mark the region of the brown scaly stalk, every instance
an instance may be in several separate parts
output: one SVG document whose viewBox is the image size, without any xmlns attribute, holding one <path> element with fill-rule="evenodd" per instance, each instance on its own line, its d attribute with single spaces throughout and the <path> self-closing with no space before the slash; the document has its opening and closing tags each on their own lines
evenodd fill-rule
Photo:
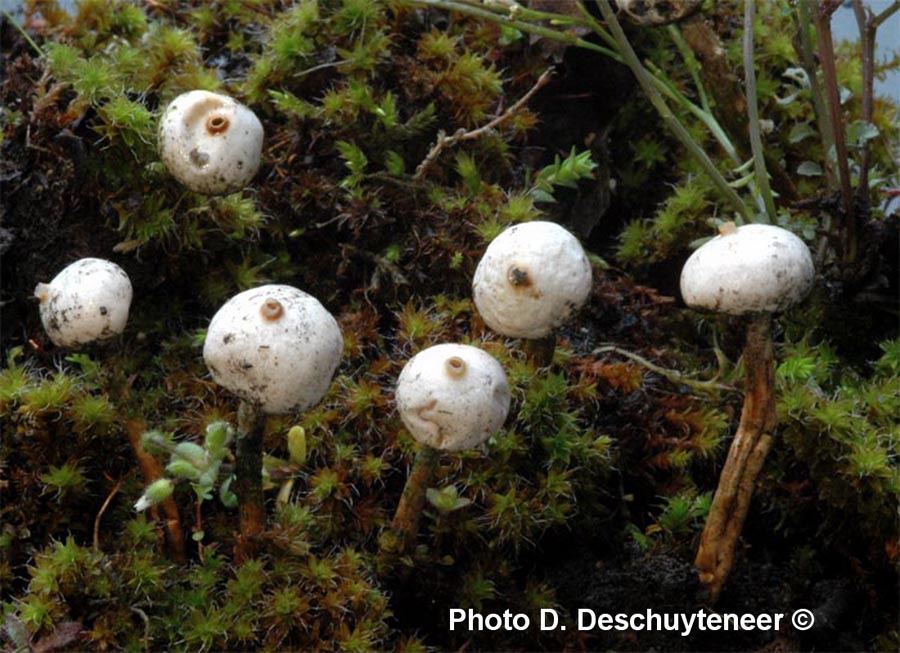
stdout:
<svg viewBox="0 0 900 653">
<path fill-rule="evenodd" d="M 238 501 L 240 531 L 235 548 L 235 562 L 239 564 L 256 556 L 260 535 L 265 531 L 265 511 L 262 478 L 264 437 L 266 417 L 257 407 L 246 401 L 241 401 L 238 412 L 238 421 L 239 433 L 236 440 L 235 491 Z"/>
<path fill-rule="evenodd" d="M 524 339 L 523 344 L 523 348 L 527 358 L 539 367 L 547 367 L 551 365 L 555 351 L 556 339 L 555 335 L 552 334 L 543 338 L 529 339 Z"/>
<path fill-rule="evenodd" d="M 147 430 L 145 421 L 135 418 L 126 419 L 124 423 L 127 436 L 141 468 L 147 486 L 163 477 L 163 469 L 159 462 L 143 448 L 142 437 Z M 185 563 L 187 559 L 185 544 L 180 515 L 174 499 L 171 495 L 159 505 L 165 516 L 164 523 L 167 541 L 172 558 L 179 563 Z M 152 510 L 157 511 L 158 507 L 154 506 Z"/>
<path fill-rule="evenodd" d="M 717 599 L 733 564 L 736 546 L 744 524 L 757 477 L 772 445 L 772 434 L 776 424 L 774 381 L 774 360 L 771 336 L 771 314 L 762 314 L 752 318 L 748 328 L 743 357 L 746 379 L 745 398 L 740 423 L 731 446 L 712 502 L 695 561 L 701 581 L 707 588 L 712 602 Z"/>
<path fill-rule="evenodd" d="M 428 446 L 423 446 L 417 453 L 391 524 L 391 532 L 396 540 L 392 545 L 391 550 L 383 549 L 381 557 L 383 563 L 387 563 L 395 557 L 403 554 L 414 544 L 418 531 L 420 518 L 425 502 L 427 488 L 433 477 L 440 458 L 440 452 L 435 448 Z"/>
</svg>

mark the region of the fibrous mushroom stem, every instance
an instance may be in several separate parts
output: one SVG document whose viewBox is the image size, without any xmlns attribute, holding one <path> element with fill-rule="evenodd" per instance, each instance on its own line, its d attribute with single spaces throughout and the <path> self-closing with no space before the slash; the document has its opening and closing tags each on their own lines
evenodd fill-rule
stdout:
<svg viewBox="0 0 900 653">
<path fill-rule="evenodd" d="M 417 535 L 420 518 L 424 506 L 427 488 L 432 479 L 440 457 L 440 452 L 436 449 L 426 445 L 421 448 L 417 454 L 401 496 L 391 527 L 399 541 L 398 555 L 404 553 L 415 541 Z"/>
<path fill-rule="evenodd" d="M 701 582 L 705 585 L 713 602 L 717 599 L 733 563 L 736 546 L 746 517 L 756 480 L 772 444 L 772 434 L 777 422 L 774 389 L 774 361 L 771 334 L 771 315 L 763 314 L 753 318 L 748 328 L 743 358 L 746 377 L 745 397 L 740 423 L 727 456 L 711 506 L 695 561 Z"/>
<path fill-rule="evenodd" d="M 552 334 L 543 338 L 531 339 L 525 339 L 523 345 L 527 358 L 539 367 L 547 367 L 551 365 L 555 351 L 556 339 Z"/>
<path fill-rule="evenodd" d="M 265 531 L 265 513 L 262 477 L 264 436 L 266 417 L 258 407 L 246 401 L 241 401 L 238 413 L 238 422 L 239 432 L 236 443 L 235 490 L 238 500 L 240 532 L 235 549 L 235 563 L 240 563 L 256 556 L 260 535 Z"/>
<path fill-rule="evenodd" d="M 142 442 L 142 436 L 147 429 L 146 422 L 140 419 L 129 418 L 125 420 L 124 425 L 127 436 L 143 473 L 145 481 L 148 486 L 164 476 L 162 467 L 158 461 L 144 449 Z M 151 508 L 151 512 L 156 512 L 159 507 L 164 512 L 166 537 L 171 556 L 177 563 L 185 563 L 187 559 L 184 537 L 181 525 L 180 513 L 173 497 L 170 496 L 158 505 Z"/>
</svg>

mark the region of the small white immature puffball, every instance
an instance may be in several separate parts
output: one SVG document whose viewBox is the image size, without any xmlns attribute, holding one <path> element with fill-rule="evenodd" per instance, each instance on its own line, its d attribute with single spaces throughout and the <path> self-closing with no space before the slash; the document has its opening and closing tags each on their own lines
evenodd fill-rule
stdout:
<svg viewBox="0 0 900 653">
<path fill-rule="evenodd" d="M 158 142 L 161 158 L 171 173 L 188 188 L 196 192 L 211 195 L 232 193 L 246 186 L 255 175 L 260 163 L 263 138 L 263 128 L 258 118 L 248 107 L 227 96 L 201 90 L 196 90 L 179 95 L 168 105 L 160 121 Z"/>
<path fill-rule="evenodd" d="M 319 402 L 327 391 L 342 355 L 343 339 L 337 322 L 318 300 L 303 291 L 287 285 L 266 285 L 240 293 L 225 303 L 213 317 L 208 329 L 203 350 L 204 360 L 215 381 L 241 398 L 258 405 L 265 414 L 279 414 L 305 409 Z"/>
<path fill-rule="evenodd" d="M 505 372 L 499 362 L 485 351 L 472 346 L 456 344 L 442 344 L 425 349 L 408 361 L 398 378 L 396 398 L 401 419 L 415 439 L 423 444 L 442 451 L 457 451 L 472 448 L 483 442 L 503 425 L 509 409 L 510 391 Z"/>
<path fill-rule="evenodd" d="M 591 266 L 578 239 L 561 226 L 551 222 L 535 221 L 513 226 L 505 230 L 490 243 L 476 269 L 473 281 L 474 300 L 479 313 L 490 328 L 506 336 L 535 339 L 544 337 L 563 323 L 584 304 L 590 292 L 592 280 Z"/>
<path fill-rule="evenodd" d="M 665 25 L 680 21 L 698 11 L 703 4 L 703 0 L 616 0 L 616 4 L 620 11 L 624 12 L 632 21 L 640 25 Z"/>
<path fill-rule="evenodd" d="M 704 244 L 691 255 L 683 267 L 680 283 L 684 299 L 688 306 L 736 315 L 765 312 L 770 313 L 779 312 L 801 301 L 812 288 L 815 272 L 812 257 L 806 244 L 794 234 L 778 226 L 761 224 L 752 224 L 736 227 L 730 222 L 720 229 L 721 234 Z"/>
<path fill-rule="evenodd" d="M 34 292 L 40 303 L 40 315 L 45 331 L 56 346 L 71 347 L 114 337 L 122 333 L 126 325 L 133 293 L 132 286 L 128 276 L 122 268 L 112 262 L 95 258 L 83 258 L 64 268 L 49 284 L 39 283 Z"/>
</svg>

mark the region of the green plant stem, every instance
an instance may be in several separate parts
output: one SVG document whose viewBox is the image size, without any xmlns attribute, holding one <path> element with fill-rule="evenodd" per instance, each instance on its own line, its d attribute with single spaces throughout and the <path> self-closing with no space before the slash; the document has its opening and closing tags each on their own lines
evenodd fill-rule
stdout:
<svg viewBox="0 0 900 653">
<path fill-rule="evenodd" d="M 745 76 L 745 91 L 748 110 L 748 122 L 751 150 L 753 154 L 757 184 L 769 223 L 774 223 L 776 219 L 776 211 L 773 197 L 769 183 L 764 155 L 759 118 L 754 56 L 754 32 L 755 0 L 745 0 L 744 28 L 743 41 L 743 60 Z"/>
<path fill-rule="evenodd" d="M 642 65 L 627 38 L 613 11 L 606 2 L 600 1 L 597 5 L 618 45 L 621 54 L 647 96 L 667 126 L 703 169 L 723 195 L 746 221 L 751 221 L 751 217 L 745 204 L 727 182 L 706 153 L 693 139 L 668 106 L 658 91 L 653 81 L 654 77 Z"/>
<path fill-rule="evenodd" d="M 667 30 L 673 42 L 679 51 L 692 77 L 701 105 L 702 110 L 711 115 L 712 111 L 708 99 L 708 97 L 700 76 L 700 67 L 696 57 L 693 51 L 685 40 L 678 26 L 674 24 L 667 25 Z"/>
<path fill-rule="evenodd" d="M 648 61 L 646 65 L 651 74 L 647 79 L 655 86 L 658 91 L 677 104 L 681 106 L 701 121 L 736 165 L 741 163 L 737 150 L 725 131 L 709 109 L 708 101 L 702 85 L 696 76 L 695 80 L 703 107 L 699 107 L 680 92 L 662 70 L 653 63 Z M 607 31 L 587 10 L 580 1 L 577 6 L 582 12 L 588 25 L 612 47 L 621 50 L 617 41 Z M 686 57 L 693 57 L 680 32 L 676 31 L 681 43 L 688 51 L 681 53 Z M 615 59 L 618 63 L 627 64 L 624 58 L 620 55 Z M 698 72 L 696 66 L 692 72 Z"/>
<path fill-rule="evenodd" d="M 856 223 L 852 203 L 852 192 L 848 159 L 840 101 L 840 94 L 837 75 L 830 21 L 833 10 L 831 5 L 827 3 L 813 9 L 813 14 L 817 32 L 819 60 L 822 68 L 834 144 L 837 160 L 837 167 L 840 187 L 844 229 L 842 251 L 844 262 L 852 262 L 856 256 Z"/>
<path fill-rule="evenodd" d="M 735 387 L 712 380 L 704 381 L 691 378 L 678 371 L 662 367 L 653 363 L 639 355 L 613 345 L 604 345 L 593 350 L 591 354 L 615 353 L 631 360 L 659 375 L 676 385 L 683 385 L 699 391 L 716 394 L 721 391 L 735 391 Z"/>
<path fill-rule="evenodd" d="M 262 478 L 264 439 L 266 416 L 257 406 L 242 400 L 238 412 L 238 433 L 236 442 L 235 489 L 238 501 L 240 533 L 235 548 L 235 562 L 239 564 L 256 556 L 258 549 L 259 537 L 265 530 L 265 511 Z"/>
<path fill-rule="evenodd" d="M 705 111 L 692 102 L 677 89 L 671 81 L 666 78 L 664 72 L 651 62 L 647 62 L 647 68 L 654 74 L 651 78 L 658 89 L 669 98 L 687 110 L 704 123 L 714 137 L 735 165 L 739 165 L 742 163 L 735 147 L 730 138 L 711 112 Z"/>
<path fill-rule="evenodd" d="M 488 21 L 544 37 L 556 41 L 592 50 L 610 57 L 616 60 L 620 60 L 618 53 L 612 50 L 573 35 L 564 33 L 554 29 L 507 17 L 510 13 L 500 13 L 476 6 L 450 0 L 401 0 L 402 3 L 414 6 L 430 7 L 459 13 Z"/>
<path fill-rule="evenodd" d="M 45 53 L 43 51 L 40 47 L 30 36 L 21 25 L 18 24 L 13 18 L 7 10 L 3 10 L 2 13 L 8 21 L 22 36 L 38 56 L 43 57 Z"/>
<path fill-rule="evenodd" d="M 394 553 L 402 554 L 410 548 L 414 543 L 418 533 L 419 523 L 424 506 L 427 488 L 432 479 L 440 457 L 440 451 L 425 444 L 417 453 L 406 484 L 404 488 L 391 526 L 392 530 L 399 540 L 399 549 Z"/>
<path fill-rule="evenodd" d="M 799 34 L 799 54 L 808 79 L 819 134 L 825 154 L 824 166 L 827 185 L 829 194 L 835 191 L 836 185 L 834 169 L 827 157 L 834 145 L 830 117 L 825 99 L 820 88 L 815 57 L 815 46 L 812 39 L 811 29 L 813 24 L 810 3 L 805 0 L 801 0 L 798 4 L 796 12 L 792 15 L 796 29 Z"/>
<path fill-rule="evenodd" d="M 581 47 L 604 55 L 621 64 L 626 64 L 624 57 L 614 49 L 601 46 L 571 34 L 521 20 L 510 18 L 509 10 L 498 6 L 488 9 L 486 5 L 474 5 L 463 1 L 443 0 L 401 0 L 404 4 L 436 8 L 459 13 L 516 29 L 575 47 Z M 648 77 L 649 82 L 661 93 L 682 106 L 704 123 L 735 163 L 740 161 L 733 144 L 711 113 L 705 111 L 691 102 L 671 85 L 657 68 L 657 73 Z M 600 36 L 605 42 L 613 47 L 617 47 L 617 42 L 590 14 L 579 1 L 578 6 L 586 16 L 580 23 L 567 16 L 523 9 L 515 15 L 522 17 L 540 18 L 561 24 L 569 23 L 588 27 Z M 691 155 L 696 155 L 696 150 L 691 150 Z M 732 190 L 732 196 L 738 197 Z"/>
</svg>

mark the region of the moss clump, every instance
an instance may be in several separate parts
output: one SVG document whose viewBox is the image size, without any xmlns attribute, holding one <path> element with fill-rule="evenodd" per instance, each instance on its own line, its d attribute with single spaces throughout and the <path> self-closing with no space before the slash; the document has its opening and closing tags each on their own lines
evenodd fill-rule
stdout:
<svg viewBox="0 0 900 653">
<path fill-rule="evenodd" d="M 567 616 L 576 607 L 695 605 L 690 564 L 740 401 L 739 329 L 734 321 L 685 312 L 673 299 L 680 259 L 732 210 L 639 96 L 630 97 L 621 69 L 595 52 L 561 51 L 517 28 L 392 1 L 200 2 L 135 3 L 82 1 L 70 14 L 49 2 L 29 2 L 23 32 L 4 20 L 0 86 L 3 348 L 0 395 L 3 524 L 0 539 L 3 635 L 14 647 L 149 650 L 347 650 L 451 648 L 747 648 L 767 645 L 773 636 L 673 642 L 646 632 L 638 639 L 580 639 Z M 897 346 L 888 317 L 896 290 L 895 219 L 884 189 L 897 181 L 887 170 L 897 107 L 878 99 L 868 148 L 875 181 L 857 260 L 843 260 L 838 204 L 800 164 L 825 160 L 810 97 L 782 73 L 797 64 L 786 13 L 760 10 L 757 41 L 761 110 L 777 127 L 765 136 L 781 223 L 815 246 L 822 275 L 814 298 L 785 319 L 777 337 L 780 444 L 764 472 L 725 606 L 758 611 L 820 604 L 831 582 L 864 599 L 845 602 L 841 640 L 810 633 L 801 648 L 890 646 L 896 642 Z M 210 432 L 236 425 L 235 401 L 209 380 L 200 355 L 209 318 L 229 296 L 265 282 L 288 283 L 312 292 L 338 317 L 345 337 L 344 361 L 324 403 L 309 412 L 269 419 L 265 436 L 266 525 L 256 559 L 235 566 L 234 447 Z M 440 457 L 415 546 L 389 567 L 378 567 L 379 544 L 416 453 L 393 407 L 393 385 L 405 361 L 429 345 L 456 341 L 481 346 L 504 363 L 513 392 L 512 418 L 481 450 Z M 470 301 L 472 273 L 487 243 L 507 225 L 542 217 L 565 217 L 593 250 L 595 286 L 586 309 L 562 332 L 550 369 L 537 370 L 516 346 L 488 332 Z M 176 94 L 198 88 L 226 92 L 251 106 L 265 125 L 264 161 L 252 186 L 215 199 L 185 191 L 167 172 L 155 152 L 158 113 Z M 43 335 L 30 295 L 35 283 L 83 255 L 112 257 L 127 270 L 136 290 L 131 320 L 121 340 L 81 352 L 59 351 Z M 706 78 L 701 89 L 669 30 L 630 32 L 637 53 L 698 106 L 705 90 L 738 160 L 681 103 L 672 106 L 724 175 L 744 194 L 754 185 L 741 123 Z M 559 609 L 567 632 L 449 633 L 446 614 L 454 606 L 485 611 Z M 148 486 L 147 458 L 175 485 L 169 500 L 136 517 L 132 508 Z M 740 68 L 731 2 L 713 8 L 727 66 Z M 857 52 L 841 49 L 840 83 L 859 89 Z M 557 77 L 510 116 L 502 118 L 554 62 Z M 171 551 L 172 527 L 185 536 L 183 561 Z M 843 108 L 855 121 L 863 107 L 856 93 Z M 858 162 L 868 129 L 859 126 L 852 154 Z M 134 457 L 143 434 L 148 457 Z"/>
</svg>

